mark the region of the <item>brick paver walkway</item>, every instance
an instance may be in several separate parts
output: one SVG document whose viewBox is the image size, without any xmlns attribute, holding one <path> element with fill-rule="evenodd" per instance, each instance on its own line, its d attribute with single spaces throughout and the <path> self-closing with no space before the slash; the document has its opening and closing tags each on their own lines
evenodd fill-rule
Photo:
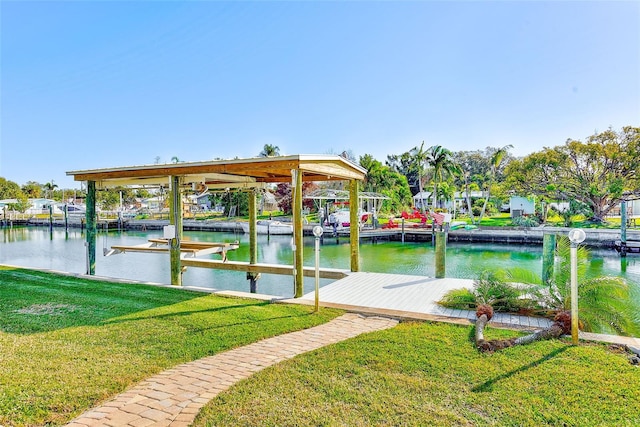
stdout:
<svg viewBox="0 0 640 427">
<path fill-rule="evenodd" d="M 357 336 L 363 333 L 390 328 L 397 324 L 397 320 L 381 317 L 366 317 L 353 313 L 348 313 L 330 322 L 311 328 L 270 338 L 245 346 L 178 366 L 145 380 L 131 389 L 117 396 L 103 405 L 86 412 L 67 425 L 67 427 L 112 426 L 144 427 L 149 426 L 168 426 L 177 427 L 190 425 L 199 411 L 207 402 L 239 380 L 247 378 L 256 372 L 302 353 Z"/>
</svg>

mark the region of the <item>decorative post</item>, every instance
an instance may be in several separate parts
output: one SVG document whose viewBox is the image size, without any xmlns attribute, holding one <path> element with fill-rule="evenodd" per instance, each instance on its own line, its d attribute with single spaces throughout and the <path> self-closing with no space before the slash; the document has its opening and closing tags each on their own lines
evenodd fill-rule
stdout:
<svg viewBox="0 0 640 427">
<path fill-rule="evenodd" d="M 256 264 L 257 262 L 257 199 L 255 190 L 249 190 L 249 254 L 250 257 L 249 264 Z M 250 283 L 250 293 L 257 293 L 257 281 L 259 277 L 259 273 L 247 272 L 246 276 Z"/>
<path fill-rule="evenodd" d="M 443 231 L 436 231 L 435 234 L 435 278 L 444 278 L 446 269 L 446 249 L 447 233 Z"/>
<path fill-rule="evenodd" d="M 303 173 L 299 170 L 292 171 L 295 184 L 293 190 L 293 199 L 294 203 L 292 208 L 294 215 L 293 217 L 294 221 L 294 235 L 295 257 L 295 297 L 298 298 L 302 297 L 304 292 L 303 275 L 303 240 L 302 193 Z"/>
<path fill-rule="evenodd" d="M 175 234 L 169 240 L 170 250 L 171 285 L 182 286 L 182 275 L 180 254 L 180 243 L 182 235 L 182 201 L 180 184 L 181 180 L 179 176 L 170 176 L 171 192 L 169 201 L 170 215 L 170 224 L 175 227 Z"/>
<path fill-rule="evenodd" d="M 577 250 L 578 244 L 584 241 L 586 237 L 585 232 L 581 229 L 573 229 L 569 232 L 568 237 L 571 243 L 570 251 L 571 275 L 571 327 L 572 343 L 576 346 L 578 343 L 578 294 L 577 271 Z"/>
<path fill-rule="evenodd" d="M 359 205 L 358 190 L 359 184 L 357 180 L 354 179 L 350 181 L 350 242 L 351 264 L 351 271 L 356 272 L 360 271 L 359 252 L 359 220 L 358 215 Z"/>
<path fill-rule="evenodd" d="M 556 240 L 556 235 L 552 233 L 544 233 L 543 236 L 543 250 L 542 259 L 543 263 L 542 270 L 542 280 L 543 284 L 547 284 L 553 275 L 554 269 L 555 256 Z"/>
<path fill-rule="evenodd" d="M 86 227 L 87 265 L 87 269 L 86 274 L 91 275 L 95 275 L 95 269 L 96 239 L 96 185 L 95 181 L 87 181 L 86 214 L 85 212 L 86 222 Z"/>
<path fill-rule="evenodd" d="M 315 237 L 315 307 L 314 312 L 319 312 L 319 279 L 320 277 L 319 272 L 319 255 L 320 249 L 319 247 L 320 239 L 323 233 L 323 229 L 322 226 L 314 226 L 313 229 L 313 233 Z"/>
</svg>

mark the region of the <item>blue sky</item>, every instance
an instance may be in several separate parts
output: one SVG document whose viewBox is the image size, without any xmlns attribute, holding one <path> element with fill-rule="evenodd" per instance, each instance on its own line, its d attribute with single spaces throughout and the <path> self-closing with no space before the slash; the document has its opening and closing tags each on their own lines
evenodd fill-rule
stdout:
<svg viewBox="0 0 640 427">
<path fill-rule="evenodd" d="M 0 6 L 0 127 L 0 176 L 17 182 L 53 180 L 62 187 L 76 188 L 80 185 L 64 175 L 66 171 L 153 163 L 170 161 L 173 156 L 185 161 L 256 156 L 265 144 L 277 145 L 283 154 L 326 154 L 351 150 L 357 157 L 368 153 L 383 162 L 388 154 L 400 154 L 425 141 L 425 145 L 441 145 L 454 151 L 514 145 L 513 154 L 520 156 L 573 139 L 583 139 L 597 131 L 640 124 L 640 2 L 537 2 L 473 2 L 373 2 L 63 1 L 1 1 Z"/>
</svg>

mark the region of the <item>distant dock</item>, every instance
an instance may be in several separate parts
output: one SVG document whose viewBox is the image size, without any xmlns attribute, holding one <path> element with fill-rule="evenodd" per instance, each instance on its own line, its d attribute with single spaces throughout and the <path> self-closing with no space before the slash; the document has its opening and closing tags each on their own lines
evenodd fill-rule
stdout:
<svg viewBox="0 0 640 427">
<path fill-rule="evenodd" d="M 472 230 L 460 229 L 448 231 L 448 242 L 516 244 L 542 245 L 544 234 L 549 233 L 560 235 L 567 235 L 570 229 L 565 227 L 482 227 Z M 433 240 L 431 228 L 413 227 L 399 227 L 390 229 L 374 228 L 361 228 L 360 233 L 360 240 L 375 243 L 382 241 L 422 242 L 429 243 Z M 99 219 L 97 225 L 98 231 L 113 230 L 137 230 L 142 231 L 161 230 L 169 224 L 169 220 L 133 219 Z M 240 221 L 227 220 L 219 221 L 184 219 L 183 224 L 184 231 L 205 231 L 243 233 Z M 616 241 L 620 242 L 620 229 L 584 229 L 587 235 L 585 244 L 591 247 L 616 249 Z M 0 227 L 27 226 L 50 226 L 49 218 L 34 218 L 27 219 L 0 220 Z M 325 228 L 325 232 L 322 238 L 323 243 L 349 241 L 350 237 L 348 229 L 337 230 L 335 234 L 330 230 Z M 71 228 L 84 228 L 84 217 L 70 216 L 66 224 Z M 640 241 L 640 230 L 627 231 L 628 241 Z M 64 218 L 53 218 L 52 227 L 65 227 Z M 304 235 L 311 236 L 314 224 L 306 224 L 303 228 Z"/>
</svg>

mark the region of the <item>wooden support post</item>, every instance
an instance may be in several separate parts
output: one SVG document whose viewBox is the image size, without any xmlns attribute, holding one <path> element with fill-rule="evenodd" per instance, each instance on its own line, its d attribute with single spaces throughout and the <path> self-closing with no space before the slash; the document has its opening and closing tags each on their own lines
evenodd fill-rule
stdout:
<svg viewBox="0 0 640 427">
<path fill-rule="evenodd" d="M 359 219 L 358 215 L 359 207 L 358 189 L 359 185 L 358 181 L 354 179 L 350 181 L 350 243 L 351 265 L 351 271 L 356 272 L 360 271 L 359 252 Z"/>
<path fill-rule="evenodd" d="M 621 228 L 620 257 L 626 257 L 627 247 L 626 248 L 627 238 L 627 214 L 626 201 L 622 199 L 621 204 Z"/>
<path fill-rule="evenodd" d="M 96 236 L 97 232 L 96 227 L 96 188 L 95 181 L 88 181 L 87 184 L 86 211 L 85 215 L 86 219 L 86 236 L 87 258 L 87 269 L 86 274 L 91 275 L 95 275 L 96 249 Z"/>
<path fill-rule="evenodd" d="M 182 235 L 182 201 L 180 183 L 181 185 L 181 180 L 179 176 L 170 176 L 171 190 L 169 202 L 170 214 L 170 224 L 175 225 L 175 237 L 170 240 L 170 259 L 171 281 L 171 285 L 182 286 L 182 276 L 180 254 L 180 243 Z"/>
<path fill-rule="evenodd" d="M 250 258 L 249 263 L 253 265 L 257 263 L 257 225 L 256 227 L 257 219 L 257 199 L 255 190 L 249 190 L 249 252 Z M 247 272 L 247 278 L 250 282 L 250 293 L 257 293 L 257 281 L 259 277 L 259 273 Z"/>
<path fill-rule="evenodd" d="M 65 227 L 65 231 L 68 231 L 68 206 L 65 202 L 64 209 L 64 215 Z"/>
<path fill-rule="evenodd" d="M 49 225 L 50 233 L 52 233 L 53 227 L 53 205 L 51 204 L 50 203 L 48 207 L 49 213 Z"/>
<path fill-rule="evenodd" d="M 295 297 L 298 298 L 303 296 L 304 292 L 304 285 L 303 280 L 304 276 L 303 263 L 303 232 L 302 201 L 303 199 L 302 194 L 303 172 L 299 170 L 294 170 L 294 177 L 295 185 L 293 190 L 294 198 L 293 210 L 294 214 L 294 222 L 293 226 L 294 230 L 295 260 Z"/>
<path fill-rule="evenodd" d="M 552 233 L 544 233 L 543 236 L 542 273 L 542 281 L 544 285 L 548 284 L 552 278 L 554 273 L 555 253 L 556 245 L 556 235 Z"/>
<path fill-rule="evenodd" d="M 446 247 L 447 233 L 443 231 L 438 231 L 434 233 L 435 235 L 435 278 L 444 278 L 446 269 Z"/>
</svg>

